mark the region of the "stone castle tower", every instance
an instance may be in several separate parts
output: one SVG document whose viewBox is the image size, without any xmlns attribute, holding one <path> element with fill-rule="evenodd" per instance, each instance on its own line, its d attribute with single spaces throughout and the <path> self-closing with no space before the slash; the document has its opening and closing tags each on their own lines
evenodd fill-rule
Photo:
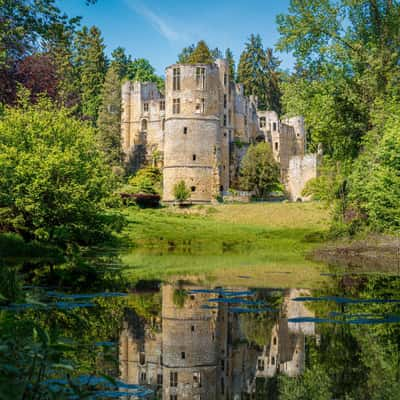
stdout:
<svg viewBox="0 0 400 400">
<path fill-rule="evenodd" d="M 276 112 L 257 110 L 257 98 L 244 96 L 243 85 L 234 83 L 229 75 L 229 66 L 225 60 L 218 59 L 214 64 L 176 64 L 166 68 L 165 96 L 161 95 L 154 83 L 126 82 L 122 87 L 122 143 L 128 166 L 134 171 L 146 164 L 163 167 L 163 201 L 168 202 L 174 201 L 174 185 L 183 179 L 191 194 L 190 200 L 194 203 L 210 202 L 236 184 L 240 162 L 250 144 L 262 141 L 270 143 L 275 157 L 281 166 L 281 178 L 292 199 L 297 199 L 305 183 L 303 177 L 316 177 L 316 163 L 302 163 L 302 159 L 305 155 L 306 134 L 303 117 L 296 117 L 280 121 Z M 290 164 L 292 157 L 298 157 L 297 162 Z M 297 193 L 290 193 L 291 189 Z"/>
</svg>

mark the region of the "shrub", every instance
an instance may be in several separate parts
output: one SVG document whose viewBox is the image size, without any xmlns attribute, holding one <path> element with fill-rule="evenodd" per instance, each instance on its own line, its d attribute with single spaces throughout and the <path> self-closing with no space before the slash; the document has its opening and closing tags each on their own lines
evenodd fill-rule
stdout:
<svg viewBox="0 0 400 400">
<path fill-rule="evenodd" d="M 241 163 L 240 172 L 240 185 L 242 190 L 250 191 L 254 191 L 256 198 L 265 198 L 273 191 L 279 187 L 279 167 L 274 159 L 270 145 L 266 142 L 255 145 L 251 145 L 248 150 Z"/>
<path fill-rule="evenodd" d="M 183 180 L 182 180 L 175 184 L 173 191 L 175 199 L 180 202 L 186 201 L 190 196 L 190 192 L 185 183 Z"/>
<path fill-rule="evenodd" d="M 36 105 L 28 105 L 28 93 L 21 96 L 19 107 L 5 109 L 0 121 L 0 231 L 18 233 L 27 240 L 36 240 L 66 247 L 70 244 L 90 244 L 108 236 L 114 228 L 115 218 L 109 212 L 107 205 L 112 195 L 116 182 L 110 167 L 105 162 L 102 152 L 96 148 L 96 131 L 86 123 L 72 117 L 67 109 L 56 109 L 47 99 L 39 99 Z"/>
<path fill-rule="evenodd" d="M 130 186 L 131 185 L 133 193 L 138 194 L 160 194 L 162 190 L 161 191 L 162 181 L 162 174 L 159 168 L 151 167 L 145 167 L 137 172 L 129 181 Z"/>
</svg>

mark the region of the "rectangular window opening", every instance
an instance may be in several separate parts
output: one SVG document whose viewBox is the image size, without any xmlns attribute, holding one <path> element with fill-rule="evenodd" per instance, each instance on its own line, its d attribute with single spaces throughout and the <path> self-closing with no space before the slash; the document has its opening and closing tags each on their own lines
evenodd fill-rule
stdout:
<svg viewBox="0 0 400 400">
<path fill-rule="evenodd" d="M 170 372 L 170 386 L 173 387 L 177 387 L 178 383 L 178 373 L 176 372 Z"/>
<path fill-rule="evenodd" d="M 180 100 L 179 98 L 177 99 L 173 99 L 173 114 L 179 114 L 180 112 Z"/>
<path fill-rule="evenodd" d="M 174 68 L 173 71 L 173 90 L 175 91 L 179 91 L 180 89 L 180 68 Z"/>
<path fill-rule="evenodd" d="M 144 108 L 144 112 L 148 112 L 149 110 L 149 103 L 144 103 L 143 108 Z"/>
<path fill-rule="evenodd" d="M 198 89 L 205 89 L 205 76 L 206 72 L 204 67 L 197 67 L 196 70 L 196 84 Z"/>
<path fill-rule="evenodd" d="M 183 133 L 186 134 L 188 133 L 188 128 L 186 127 L 183 128 Z"/>
</svg>

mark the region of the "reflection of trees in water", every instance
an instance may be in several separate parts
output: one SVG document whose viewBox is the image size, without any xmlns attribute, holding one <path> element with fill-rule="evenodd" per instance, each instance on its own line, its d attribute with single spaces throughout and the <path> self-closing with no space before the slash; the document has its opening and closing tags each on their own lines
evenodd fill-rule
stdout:
<svg viewBox="0 0 400 400">
<path fill-rule="evenodd" d="M 244 335 L 249 342 L 261 347 L 270 345 L 272 330 L 281 316 L 279 312 L 264 312 L 262 313 L 249 313 L 240 316 L 241 325 Z M 256 300 L 265 302 L 270 307 L 279 310 L 281 307 L 283 300 L 283 296 L 281 291 L 275 291 L 259 289 L 256 293 Z"/>
<path fill-rule="evenodd" d="M 328 324 L 330 323 L 318 324 L 319 341 L 307 340 L 307 369 L 302 377 L 294 380 L 282 377 L 279 381 L 280 400 L 307 399 L 360 399 L 377 400 L 383 399 L 398 400 L 400 391 L 400 323 L 379 323 L 353 324 L 347 323 L 353 315 L 359 317 L 360 322 L 364 321 L 362 316 L 385 316 L 398 313 L 399 305 L 395 303 L 352 303 L 340 304 L 328 301 L 308 302 L 318 316 L 325 318 L 335 313 L 337 319 L 342 319 L 342 323 Z M 400 299 L 400 278 L 392 275 L 351 275 L 333 276 L 325 288 L 313 292 L 314 297 L 333 296 L 343 299 Z"/>
</svg>

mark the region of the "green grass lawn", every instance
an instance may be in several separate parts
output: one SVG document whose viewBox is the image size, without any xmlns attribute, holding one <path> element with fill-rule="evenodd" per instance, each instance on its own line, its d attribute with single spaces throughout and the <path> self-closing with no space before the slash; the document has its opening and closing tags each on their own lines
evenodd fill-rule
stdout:
<svg viewBox="0 0 400 400">
<path fill-rule="evenodd" d="M 127 209 L 126 214 L 129 222 L 122 235 L 127 246 L 119 253 L 127 275 L 133 281 L 140 279 L 187 278 L 211 281 L 215 284 L 238 286 L 317 287 L 322 279 L 320 275 L 323 265 L 305 259 L 307 254 L 322 241 L 323 233 L 327 229 L 328 219 L 327 212 L 317 203 L 260 203 L 237 205 L 197 206 L 187 209 L 168 208 L 156 210 Z"/>
</svg>

